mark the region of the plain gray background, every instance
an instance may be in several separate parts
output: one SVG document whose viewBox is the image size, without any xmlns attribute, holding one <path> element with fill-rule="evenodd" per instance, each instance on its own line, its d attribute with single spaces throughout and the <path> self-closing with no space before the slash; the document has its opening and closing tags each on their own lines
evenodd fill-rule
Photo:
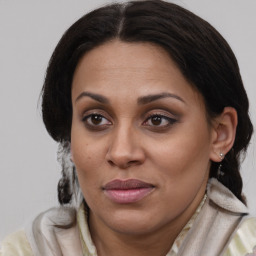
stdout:
<svg viewBox="0 0 256 256">
<path fill-rule="evenodd" d="M 42 123 L 38 103 L 40 91 L 42 86 L 47 63 L 56 44 L 65 30 L 81 16 L 87 12 L 108 2 L 101 0 L 63 0 L 59 1 L 47 0 L 0 0 L 0 139 L 0 154 L 1 158 L 0 165 L 0 240 L 7 234 L 20 228 L 29 220 L 38 213 L 52 206 L 57 205 L 57 195 L 56 188 L 60 173 L 60 169 L 56 159 L 57 145 L 48 135 Z M 256 122 L 256 93 L 255 84 L 256 62 L 256 0 L 182 0 L 173 1 L 194 12 L 211 23 L 227 39 L 235 53 L 239 62 L 243 79 L 251 104 L 250 111 L 254 126 Z M 254 136 L 246 159 L 242 166 L 242 173 L 244 180 L 244 191 L 248 198 L 248 202 L 252 213 L 256 214 L 255 185 L 256 178 L 255 157 L 255 138 Z"/>
</svg>

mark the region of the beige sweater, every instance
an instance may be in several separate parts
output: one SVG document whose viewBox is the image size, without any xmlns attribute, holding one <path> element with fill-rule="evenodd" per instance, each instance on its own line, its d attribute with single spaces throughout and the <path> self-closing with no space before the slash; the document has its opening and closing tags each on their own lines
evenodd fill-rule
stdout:
<svg viewBox="0 0 256 256">
<path fill-rule="evenodd" d="M 177 253 L 170 251 L 167 256 L 179 255 L 194 256 L 217 256 L 221 255 L 228 256 L 243 256 L 249 253 L 248 255 L 256 255 L 256 247 L 255 248 L 255 254 L 253 254 L 253 249 L 256 244 L 256 218 L 244 218 L 247 213 L 247 208 L 225 187 L 215 179 L 211 179 L 208 186 L 207 193 L 207 199 L 199 214 L 188 231 Z M 91 239 L 86 219 L 86 213 L 82 206 L 77 213 L 74 209 L 66 207 L 61 207 L 52 209 L 38 216 L 25 231 L 18 232 L 6 238 L 2 244 L 0 251 L 0 256 L 40 256 L 44 255 L 51 256 L 83 256 L 97 256 L 96 249 Z M 65 229 L 59 228 L 65 224 Z M 74 225 L 66 225 L 74 222 Z"/>
</svg>

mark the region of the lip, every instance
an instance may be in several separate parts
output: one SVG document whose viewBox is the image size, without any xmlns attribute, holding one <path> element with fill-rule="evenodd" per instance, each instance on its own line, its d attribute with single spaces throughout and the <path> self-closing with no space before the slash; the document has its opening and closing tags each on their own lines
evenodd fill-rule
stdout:
<svg viewBox="0 0 256 256">
<path fill-rule="evenodd" d="M 141 200 L 147 196 L 147 195 L 153 191 L 154 187 L 152 184 L 146 183 L 140 180 L 134 179 L 124 180 L 120 180 L 116 179 L 106 184 L 103 188 L 104 194 L 112 201 L 116 203 L 123 204 L 129 204 L 137 202 Z"/>
</svg>

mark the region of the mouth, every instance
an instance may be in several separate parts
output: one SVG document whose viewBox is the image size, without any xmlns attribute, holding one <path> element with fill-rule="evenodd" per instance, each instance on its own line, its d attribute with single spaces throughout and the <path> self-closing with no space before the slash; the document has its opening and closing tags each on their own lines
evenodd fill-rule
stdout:
<svg viewBox="0 0 256 256">
<path fill-rule="evenodd" d="M 137 202 L 141 200 L 151 193 L 155 187 L 151 184 L 135 179 L 124 180 L 120 180 L 116 179 L 106 184 L 103 188 L 103 190 L 106 196 L 112 201 L 116 203 L 123 204 L 129 204 Z"/>
</svg>

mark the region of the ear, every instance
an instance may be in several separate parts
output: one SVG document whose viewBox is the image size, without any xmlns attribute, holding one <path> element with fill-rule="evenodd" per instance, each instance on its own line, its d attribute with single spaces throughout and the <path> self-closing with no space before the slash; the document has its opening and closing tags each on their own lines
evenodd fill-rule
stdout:
<svg viewBox="0 0 256 256">
<path fill-rule="evenodd" d="M 210 159 L 215 162 L 221 162 L 226 154 L 230 151 L 234 143 L 236 135 L 237 119 L 237 113 L 235 109 L 231 107 L 225 107 L 223 111 L 218 117 L 214 119 L 213 126 L 212 148 L 210 155 Z"/>
</svg>

